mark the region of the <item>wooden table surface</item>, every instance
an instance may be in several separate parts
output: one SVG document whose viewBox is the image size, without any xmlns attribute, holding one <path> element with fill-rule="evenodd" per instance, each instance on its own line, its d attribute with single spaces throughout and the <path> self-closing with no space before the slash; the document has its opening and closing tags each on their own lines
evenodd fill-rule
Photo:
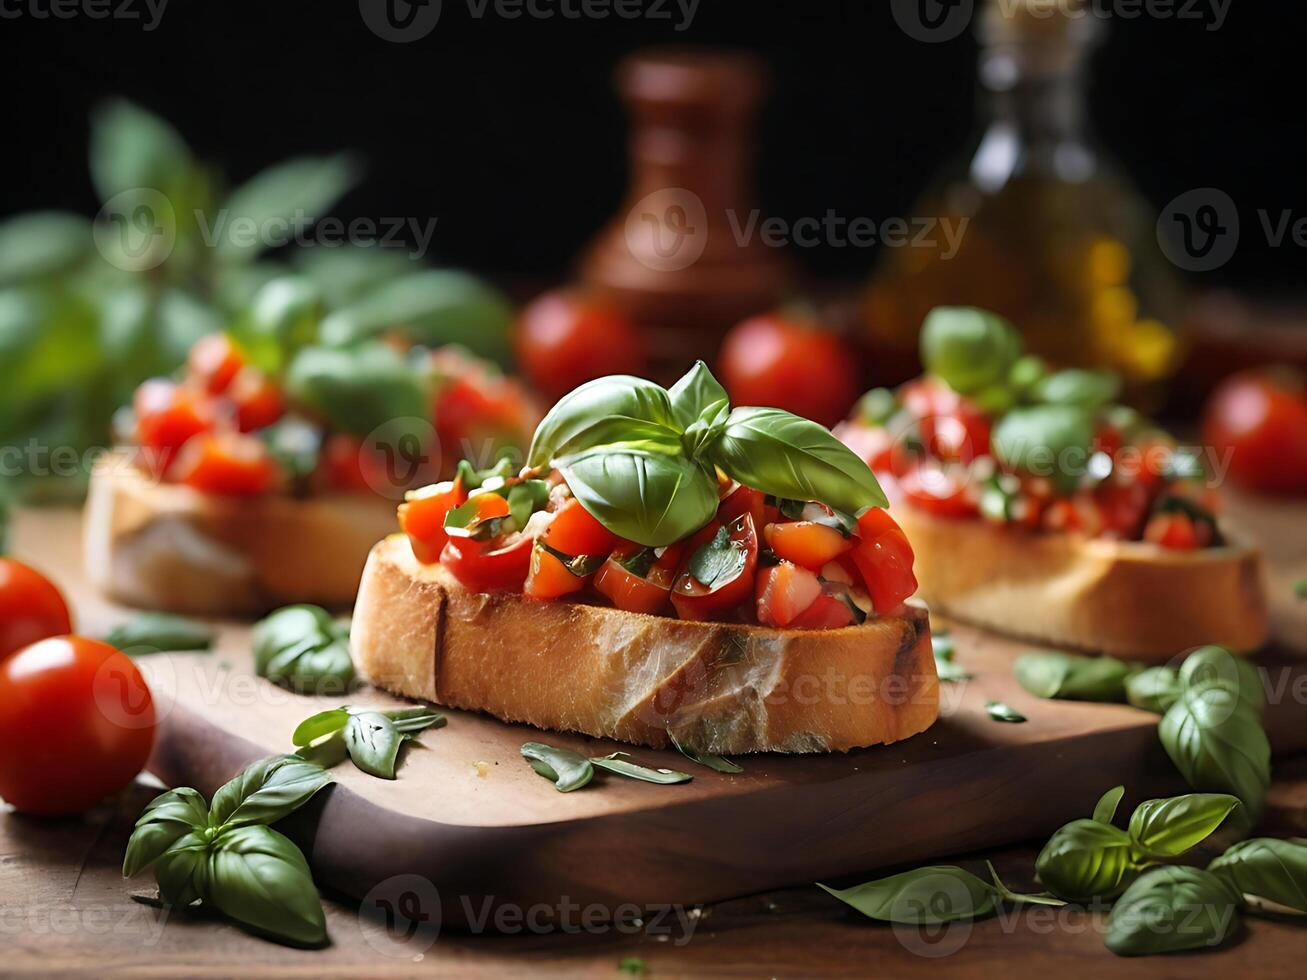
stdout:
<svg viewBox="0 0 1307 980">
<path fill-rule="evenodd" d="M 99 976 L 387 976 L 401 973 L 458 976 L 622 976 L 621 963 L 637 957 L 647 976 L 938 976 L 942 971 L 967 976 L 1039 975 L 1140 977 L 1209 975 L 1275 977 L 1302 976 L 1307 925 L 1248 917 L 1235 939 L 1222 950 L 1196 955 L 1126 960 L 1111 955 L 1102 944 L 1103 915 L 1076 909 L 1028 908 L 991 919 L 932 931 L 868 922 L 813 886 L 758 895 L 632 923 L 586 929 L 579 910 L 541 910 L 541 918 L 577 923 L 573 931 L 466 934 L 420 930 L 406 939 L 344 901 L 325 900 L 332 947 L 317 951 L 296 951 L 254 938 L 226 923 L 196 914 L 168 914 L 148 901 L 155 891 L 147 876 L 125 882 L 118 870 L 133 821 L 159 788 L 141 780 L 118 798 L 81 817 L 55 821 L 30 818 L 0 809 L 0 976 L 91 974 Z M 1307 756 L 1278 761 L 1268 809 L 1267 832 L 1307 835 Z M 992 853 L 959 856 L 956 862 L 983 874 L 983 859 L 991 858 L 1008 884 L 1020 891 L 1033 885 L 1033 862 L 1041 841 Z M 18 519 L 14 553 L 40 562 L 57 580 L 61 576 L 32 530 L 44 525 Z M 72 591 L 74 611 L 97 606 L 96 598 Z M 868 877 L 852 873 L 846 884 Z"/>
</svg>

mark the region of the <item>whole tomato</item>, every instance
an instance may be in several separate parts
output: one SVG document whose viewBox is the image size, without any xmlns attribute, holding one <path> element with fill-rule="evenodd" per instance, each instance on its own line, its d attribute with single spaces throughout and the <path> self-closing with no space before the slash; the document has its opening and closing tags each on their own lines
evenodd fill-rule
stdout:
<svg viewBox="0 0 1307 980">
<path fill-rule="evenodd" d="M 0 795 L 19 810 L 40 815 L 60 815 L 81 812 L 130 784 L 144 766 L 153 745 L 156 716 L 149 688 L 132 660 L 109 644 L 77 636 L 63 636 L 40 640 L 0 662 Z"/>
<path fill-rule="evenodd" d="M 1288 371 L 1253 370 L 1235 374 L 1219 385 L 1208 401 L 1204 418 L 1204 441 L 1219 453 L 1229 453 L 1229 474 L 1238 484 L 1257 491 L 1292 493 L 1307 493 L 1307 390 L 1298 376 Z"/>
<path fill-rule="evenodd" d="M 844 343 L 812 320 L 774 312 L 743 321 L 726 334 L 719 356 L 719 374 L 735 405 L 776 407 L 830 426 L 845 416 L 858 394 L 857 362 Z"/>
<path fill-rule="evenodd" d="M 553 400 L 587 381 L 612 374 L 641 374 L 646 367 L 643 341 L 633 322 L 624 314 L 598 299 L 575 290 L 558 290 L 541 295 L 522 311 L 515 333 L 516 356 L 525 374 L 540 392 Z"/>
<path fill-rule="evenodd" d="M 71 632 L 71 618 L 65 599 L 57 587 L 41 574 L 25 564 L 9 558 L 0 558 L 0 660 L 38 640 Z"/>
</svg>

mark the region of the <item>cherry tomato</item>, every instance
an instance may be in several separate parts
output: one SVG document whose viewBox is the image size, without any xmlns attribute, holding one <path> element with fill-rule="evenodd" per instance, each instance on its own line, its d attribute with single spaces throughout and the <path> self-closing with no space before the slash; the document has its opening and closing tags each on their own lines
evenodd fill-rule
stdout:
<svg viewBox="0 0 1307 980">
<path fill-rule="evenodd" d="M 187 374 L 210 393 L 216 395 L 224 393 L 243 366 L 243 358 L 225 333 L 205 335 L 193 345 L 188 355 L 187 364 Z"/>
<path fill-rule="evenodd" d="M 904 385 L 899 392 L 902 403 L 917 422 L 921 440 L 929 453 L 937 459 L 967 463 L 990 452 L 991 429 L 988 419 L 972 402 L 933 379 L 924 379 Z"/>
<path fill-rule="evenodd" d="M 226 395 L 236 406 L 238 430 L 248 433 L 274 424 L 284 414 L 285 404 L 281 389 L 270 379 L 257 369 L 246 367 L 238 372 L 227 390 Z"/>
<path fill-rule="evenodd" d="M 762 625 L 781 628 L 786 627 L 814 603 L 822 593 L 822 588 L 815 572 L 788 561 L 781 561 L 776 565 L 765 568 L 759 573 L 755 586 L 757 618 Z"/>
<path fill-rule="evenodd" d="M 436 376 L 433 416 L 441 452 L 450 463 L 503 447 L 525 447 L 538 420 L 538 411 L 519 383 L 487 369 L 483 363 L 455 348 L 445 347 L 432 352 L 431 364 Z"/>
<path fill-rule="evenodd" d="M 1300 378 L 1288 372 L 1264 370 L 1241 372 L 1224 381 L 1211 396 L 1204 414 L 1204 440 L 1219 453 L 1229 453 L 1229 474 L 1237 483 L 1257 491 L 1291 493 L 1307 492 L 1307 391 Z"/>
<path fill-rule="evenodd" d="M 688 569 L 701 543 L 713 540 L 703 538 L 704 533 L 715 526 L 715 521 L 691 538 L 672 590 L 672 602 L 680 618 L 690 620 L 708 620 L 733 610 L 750 598 L 758 553 L 757 537 L 751 516 L 745 513 L 727 525 L 720 525 L 727 529 L 731 548 L 743 554 L 743 560 L 735 574 L 711 583 L 702 583 Z"/>
<path fill-rule="evenodd" d="M 854 543 L 832 527 L 810 521 L 797 521 L 767 524 L 764 529 L 764 537 L 768 546 L 779 557 L 808 569 L 818 570 L 837 556 L 851 549 Z"/>
<path fill-rule="evenodd" d="M 684 549 L 677 543 L 666 548 L 650 567 L 645 577 L 636 574 L 623 564 L 644 549 L 637 545 L 624 545 L 612 554 L 595 576 L 593 587 L 611 601 L 617 609 L 655 615 L 666 609 L 670 596 L 670 589 Z"/>
<path fill-rule="evenodd" d="M 720 377 L 734 404 L 780 408 L 829 426 L 843 418 L 858 395 L 857 360 L 845 344 L 814 321 L 775 312 L 751 318 L 733 327 L 725 337 L 719 356 Z"/>
<path fill-rule="evenodd" d="M 9 747 L 0 753 L 0 795 L 19 810 L 41 815 L 60 815 L 80 812 L 129 785 L 147 761 L 154 741 L 155 711 L 148 687 L 132 660 L 107 644 L 76 636 L 61 636 L 38 641 L 0 662 L 0 744 Z"/>
<path fill-rule="evenodd" d="M 598 556 L 610 554 L 619 539 L 587 511 L 576 498 L 571 498 L 556 512 L 542 536 L 543 543 L 567 556 Z"/>
<path fill-rule="evenodd" d="M 857 621 L 848 603 L 831 594 L 821 594 L 808 607 L 790 622 L 789 629 L 834 629 L 854 625 Z"/>
<path fill-rule="evenodd" d="M 545 395 L 555 399 L 587 381 L 610 374 L 640 374 L 646 368 L 643 341 L 632 321 L 608 303 L 574 290 L 560 290 L 541 295 L 523 310 L 517 325 L 515 343 L 517 358 L 528 378 Z"/>
<path fill-rule="evenodd" d="M 589 580 L 588 576 L 579 576 L 570 571 L 561 559 L 537 541 L 531 553 L 530 567 L 523 591 L 525 595 L 538 599 L 551 599 L 580 591 L 585 587 Z"/>
<path fill-rule="evenodd" d="M 941 464 L 927 460 L 910 469 L 898 479 L 898 488 L 907 502 L 936 516 L 952 518 L 967 518 L 976 516 L 979 512 L 978 505 L 969 492 L 967 471 L 956 464 Z"/>
<path fill-rule="evenodd" d="M 521 591 L 530 568 L 534 539 L 515 533 L 507 538 L 481 542 L 465 538 L 449 538 L 440 556 L 440 562 L 469 590 L 474 592 Z"/>
<path fill-rule="evenodd" d="M 448 539 L 444 526 L 445 518 L 449 511 L 461 505 L 467 498 L 462 489 L 461 479 L 429 486 L 406 494 L 405 502 L 399 505 L 398 516 L 401 529 L 409 538 L 415 557 L 423 563 L 433 564 L 439 561 L 441 553 Z"/>
<path fill-rule="evenodd" d="M 188 442 L 179 455 L 172 473 L 179 482 L 206 493 L 231 496 L 257 496 L 275 489 L 281 478 L 280 469 L 264 444 L 252 436 L 230 433 L 206 433 Z"/>
<path fill-rule="evenodd" d="M 1155 514 L 1147 523 L 1144 534 L 1144 540 L 1168 549 L 1185 551 L 1198 549 L 1201 545 L 1195 522 L 1188 515 L 1182 512 Z"/>
<path fill-rule="evenodd" d="M 861 577 L 877 614 L 886 616 L 896 609 L 917 590 L 917 581 L 913 572 L 914 554 L 906 536 L 886 511 L 872 507 L 859 520 L 859 542 L 849 554 Z"/>
<path fill-rule="evenodd" d="M 214 417 L 212 406 L 206 397 L 196 391 L 163 379 L 151 379 L 140 385 L 135 392 L 133 403 L 137 443 L 146 450 L 144 461 L 148 470 L 160 475 L 167 471 L 177 453 L 192 437 L 208 431 L 213 427 Z"/>
<path fill-rule="evenodd" d="M 0 557 L 0 659 L 41 639 L 70 633 L 72 629 L 70 613 L 62 593 L 51 581 L 27 565 L 13 559 Z"/>
</svg>

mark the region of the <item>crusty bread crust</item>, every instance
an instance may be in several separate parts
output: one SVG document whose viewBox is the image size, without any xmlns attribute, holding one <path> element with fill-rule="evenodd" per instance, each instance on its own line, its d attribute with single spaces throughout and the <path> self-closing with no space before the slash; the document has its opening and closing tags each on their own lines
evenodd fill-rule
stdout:
<svg viewBox="0 0 1307 980">
<path fill-rule="evenodd" d="M 1247 654 L 1267 642 L 1268 626 L 1260 557 L 1254 549 L 1236 546 L 1179 552 L 1144 543 L 1118 542 L 1070 534 L 1030 532 L 980 521 L 939 518 L 899 501 L 890 508 L 914 548 L 920 597 L 936 612 L 1034 641 L 1159 662 L 1198 645 L 1219 644 Z"/>
<path fill-rule="evenodd" d="M 287 604 L 305 602 L 344 608 L 353 601 L 369 548 L 394 528 L 395 504 L 381 498 L 337 493 L 303 500 L 280 495 L 243 498 L 203 494 L 185 486 L 158 483 L 134 468 L 120 452 L 103 458 L 92 474 L 84 520 L 83 538 L 86 571 L 90 582 L 115 601 L 146 608 L 204 615 L 256 614 Z"/>
<path fill-rule="evenodd" d="M 442 566 L 417 563 L 406 537 L 395 534 L 375 547 L 368 559 L 354 613 L 351 640 L 356 666 L 375 684 L 390 691 L 452 707 L 485 711 L 503 720 L 666 748 L 669 731 L 683 744 L 714 753 L 843 751 L 902 739 L 927 729 L 937 717 L 939 693 L 927 619 L 921 609 L 833 631 L 777 630 L 754 626 L 691 622 L 572 602 L 541 602 L 516 594 L 468 593 Z"/>
</svg>

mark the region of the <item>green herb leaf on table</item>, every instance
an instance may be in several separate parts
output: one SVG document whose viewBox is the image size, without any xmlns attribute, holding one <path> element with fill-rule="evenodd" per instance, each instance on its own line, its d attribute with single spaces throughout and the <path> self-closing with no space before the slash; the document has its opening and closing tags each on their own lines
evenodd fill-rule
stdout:
<svg viewBox="0 0 1307 980">
<path fill-rule="evenodd" d="M 537 773 L 553 782 L 558 792 L 570 792 L 581 788 L 591 781 L 594 771 L 590 761 L 578 753 L 565 749 L 561 749 L 535 742 L 528 742 L 522 746 L 521 753 Z"/>
<path fill-rule="evenodd" d="M 323 945 L 327 940 L 324 912 L 307 863 L 299 849 L 286 837 L 264 825 L 250 825 L 232 829 L 216 836 L 208 852 L 206 869 L 207 889 L 202 898 L 229 917 L 256 932 L 298 945 L 312 947 Z"/>
<path fill-rule="evenodd" d="M 1019 656 L 1014 666 L 1016 678 L 1025 690 L 1040 698 L 1096 701 L 1123 701 L 1126 695 L 1125 680 L 1138 669 L 1118 659 L 1106 656 L 1096 657 L 1070 654 L 1057 651 L 1035 651 Z"/>
<path fill-rule="evenodd" d="M 1299 580 L 1294 584 L 1294 591 L 1296 596 L 1300 599 L 1307 599 L 1307 577 Z"/>
<path fill-rule="evenodd" d="M 1068 903 L 1048 893 L 1031 894 L 1025 893 L 1018 893 L 1009 888 L 1002 880 L 991 862 L 986 860 L 986 866 L 989 871 L 994 886 L 1002 899 L 1017 903 L 1037 904 L 1058 907 L 1064 906 Z"/>
<path fill-rule="evenodd" d="M 998 722 L 1011 723 L 1025 723 L 1028 719 L 1005 702 L 997 701 L 990 701 L 986 703 L 986 711 L 990 718 Z"/>
<path fill-rule="evenodd" d="M 819 887 L 867 917 L 875 920 L 910 925 L 938 925 L 953 921 L 982 919 L 996 912 L 1000 903 L 1001 893 L 991 884 L 960 868 L 949 866 L 927 866 L 844 889 L 835 889 L 817 882 Z"/>
<path fill-rule="evenodd" d="M 1124 795 L 1125 789 L 1124 785 L 1119 785 L 1105 792 L 1094 808 L 1092 819 L 1097 822 L 1112 825 L 1119 805 Z"/>
<path fill-rule="evenodd" d="M 1133 882 L 1113 907 L 1108 922 L 1105 943 L 1110 950 L 1120 956 L 1151 955 L 1217 946 L 1228 938 L 1237 925 L 1237 894 L 1215 874 L 1191 867 L 1170 866 L 1152 869 Z"/>
<path fill-rule="evenodd" d="M 1259 714 L 1265 706 L 1266 694 L 1260 670 L 1255 665 L 1219 646 L 1207 646 L 1190 653 L 1179 668 L 1179 680 L 1187 690 L 1216 685 L 1235 691 L 1243 705 Z"/>
<path fill-rule="evenodd" d="M 1307 841 L 1254 838 L 1237 843 L 1210 863 L 1207 870 L 1221 878 L 1243 897 L 1253 911 L 1307 915 Z"/>
<path fill-rule="evenodd" d="M 197 651 L 210 649 L 215 639 L 215 631 L 209 625 L 179 615 L 157 612 L 143 612 L 137 614 L 127 621 L 116 626 L 104 637 L 104 642 L 122 651 L 137 654 L 159 651 Z"/>
<path fill-rule="evenodd" d="M 209 812 L 209 826 L 215 828 L 274 823 L 302 806 L 331 781 L 331 777 L 320 767 L 293 755 L 280 755 L 262 759 L 250 764 L 238 775 L 215 792 Z"/>
<path fill-rule="evenodd" d="M 325 710 L 314 715 L 299 724 L 292 735 L 292 744 L 298 747 L 308 746 L 320 738 L 343 729 L 349 721 L 351 711 L 346 707 Z"/>
<path fill-rule="evenodd" d="M 378 778 L 394 779 L 397 760 L 404 738 L 391 720 L 381 713 L 369 711 L 351 715 L 344 730 L 345 743 L 350 757 L 358 768 Z"/>
<path fill-rule="evenodd" d="M 1239 800 L 1227 794 L 1191 794 L 1165 799 L 1146 800 L 1136 808 L 1130 819 L 1128 833 L 1142 852 L 1151 858 L 1169 858 L 1181 855 L 1211 836 L 1222 824 L 1230 813 L 1240 806 Z"/>
<path fill-rule="evenodd" d="M 178 839 L 153 862 L 152 868 L 159 890 L 159 898 L 164 905 L 179 908 L 185 908 L 202 899 L 207 887 L 207 857 L 213 837 L 209 832 L 195 830 L 187 833 Z"/>
<path fill-rule="evenodd" d="M 972 679 L 973 675 L 955 663 L 954 659 L 956 647 L 954 639 L 949 631 L 932 632 L 932 650 L 938 676 L 941 682 L 960 682 Z"/>
<path fill-rule="evenodd" d="M 348 626 L 336 620 L 324 609 L 309 604 L 284 607 L 257 624 L 252 632 L 256 675 L 301 691 L 311 691 L 318 694 L 345 693 L 352 684 L 355 674 L 348 644 Z"/>
<path fill-rule="evenodd" d="M 691 774 L 673 770 L 660 768 L 656 769 L 642 766 L 628 761 L 630 754 L 623 752 L 616 752 L 605 756 L 589 758 L 593 766 L 625 777 L 647 782 L 667 785 L 688 782 L 693 778 Z"/>
<path fill-rule="evenodd" d="M 721 773 L 734 774 L 744 772 L 743 768 L 736 763 L 719 755 L 703 752 L 684 744 L 669 730 L 668 735 L 673 746 L 684 756 L 692 761 Z"/>
<path fill-rule="evenodd" d="M 1128 676 L 1125 682 L 1126 696 L 1128 703 L 1135 707 L 1158 714 L 1164 714 L 1179 698 L 1183 689 L 1179 673 L 1176 669 L 1166 666 L 1154 666 Z"/>
<path fill-rule="evenodd" d="M 618 972 L 637 977 L 646 975 L 648 971 L 647 965 L 643 959 L 639 957 L 623 957 L 618 964 Z"/>
<path fill-rule="evenodd" d="M 148 867 L 185 835 L 208 827 L 208 807 L 202 796 L 193 788 L 183 787 L 166 791 L 153 800 L 137 820 L 125 854 L 122 872 L 125 877 L 130 877 Z"/>
<path fill-rule="evenodd" d="M 1054 894 L 1068 901 L 1081 902 L 1112 897 L 1120 891 L 1135 873 L 1135 845 L 1128 833 L 1112 825 L 1092 819 L 1078 819 L 1060 828 L 1045 845 L 1036 859 L 1036 871 L 1041 882 Z"/>
<path fill-rule="evenodd" d="M 398 753 L 404 742 L 427 728 L 444 726 L 445 716 L 424 706 L 378 711 L 343 706 L 317 713 L 300 724 L 292 735 L 292 743 L 297 746 L 296 756 L 328 769 L 349 757 L 359 769 L 379 778 L 394 779 Z"/>
</svg>

